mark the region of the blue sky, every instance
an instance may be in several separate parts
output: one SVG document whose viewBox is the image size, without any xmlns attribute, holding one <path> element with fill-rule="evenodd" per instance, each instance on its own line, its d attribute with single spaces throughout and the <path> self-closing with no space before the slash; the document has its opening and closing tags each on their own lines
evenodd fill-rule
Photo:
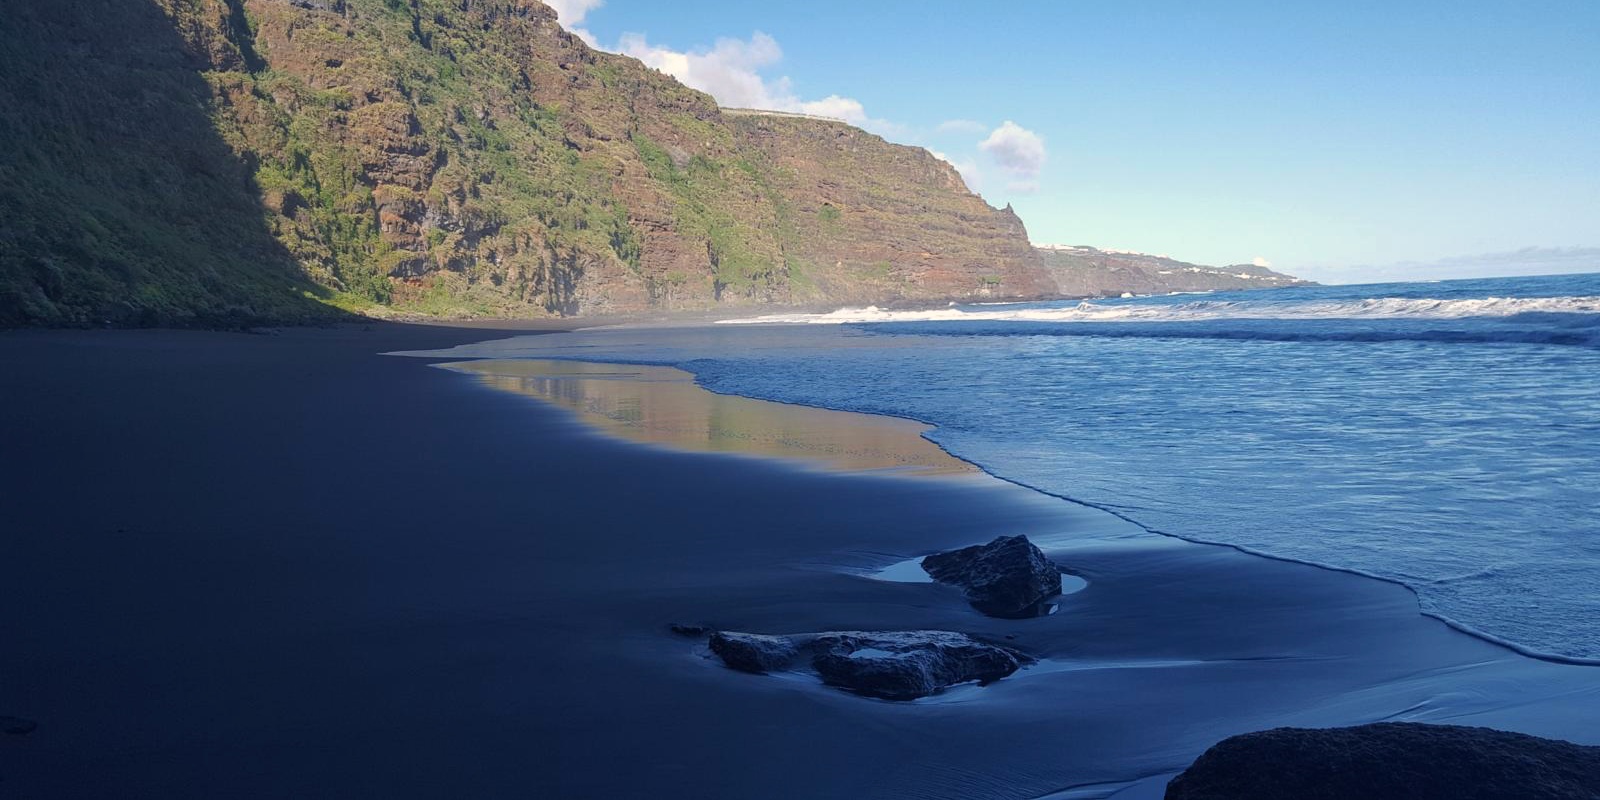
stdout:
<svg viewBox="0 0 1600 800">
<path fill-rule="evenodd" d="M 1466 275 L 1478 254 L 1500 271 L 1518 271 L 1511 253 L 1530 247 L 1564 265 L 1600 270 L 1600 227 L 1600 0 L 1505 2 L 1017 2 L 1006 4 L 811 0 L 805 3 L 631 0 L 558 0 L 562 20 L 604 49 L 629 53 L 715 95 L 725 105 L 757 105 L 840 115 L 898 142 L 927 147 L 960 166 L 970 185 L 994 205 L 1014 204 L 1035 241 L 1138 250 L 1216 265 L 1262 259 L 1290 272 L 1328 281 Z"/>
</svg>

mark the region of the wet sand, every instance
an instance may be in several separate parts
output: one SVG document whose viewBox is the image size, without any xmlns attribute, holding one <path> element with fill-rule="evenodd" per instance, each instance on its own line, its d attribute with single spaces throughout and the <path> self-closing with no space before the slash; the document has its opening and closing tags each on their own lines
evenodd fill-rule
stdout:
<svg viewBox="0 0 1600 800">
<path fill-rule="evenodd" d="M 3 459 L 0 554 L 0 713 L 38 721 L 32 735 L 0 737 L 0 774 L 7 797 L 751 797 L 1159 797 L 1164 780 L 1221 737 L 1277 724 L 1326 725 L 1397 719 L 1489 725 L 1600 745 L 1600 671 L 1531 660 L 1421 616 L 1409 590 L 1370 579 L 1149 535 L 1113 517 L 978 475 L 934 477 L 823 471 L 769 459 L 638 446 L 578 421 L 571 411 L 381 351 L 432 349 L 506 333 L 377 324 L 371 330 L 289 331 L 277 336 L 158 332 L 26 332 L 0 335 Z M 805 681 L 733 673 L 707 658 L 700 643 L 666 632 L 673 621 L 768 633 L 939 627 L 1008 640 L 1043 661 L 1001 682 L 909 704 L 860 699 Z M 1002 533 L 1027 533 L 1089 582 L 1050 617 L 1009 621 L 981 617 L 947 586 L 874 580 L 860 573 L 928 552 L 984 541 Z"/>
<path fill-rule="evenodd" d="M 450 362 L 438 366 L 476 376 L 487 386 L 528 396 L 575 412 L 577 420 L 604 432 L 630 441 L 692 452 L 736 454 L 773 459 L 834 471 L 942 475 L 976 474 L 978 470 L 967 462 L 956 459 L 922 436 L 931 426 L 907 420 L 783 404 L 744 397 L 714 394 L 696 385 L 692 374 L 670 367 L 527 359 Z"/>
</svg>

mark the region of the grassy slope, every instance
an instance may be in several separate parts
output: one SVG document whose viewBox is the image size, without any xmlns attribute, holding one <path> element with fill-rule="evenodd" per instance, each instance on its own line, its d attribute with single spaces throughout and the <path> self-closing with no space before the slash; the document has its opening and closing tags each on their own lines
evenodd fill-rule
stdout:
<svg viewBox="0 0 1600 800">
<path fill-rule="evenodd" d="M 99 3 L 62 0 L 12 5 L 0 30 L 0 235 L 0 326 L 27 324 L 212 324 L 323 318 L 336 313 L 318 300 L 332 295 L 304 277 L 286 250 L 269 234 L 245 166 L 217 135 L 207 111 L 211 93 L 187 61 L 168 18 L 146 2 Z"/>
</svg>

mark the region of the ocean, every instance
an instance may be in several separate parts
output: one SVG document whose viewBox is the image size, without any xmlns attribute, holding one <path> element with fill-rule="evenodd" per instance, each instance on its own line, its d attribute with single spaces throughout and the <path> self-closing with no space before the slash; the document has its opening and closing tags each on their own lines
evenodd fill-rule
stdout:
<svg viewBox="0 0 1600 800">
<path fill-rule="evenodd" d="M 1395 580 L 1414 589 L 1424 611 L 1469 631 L 1544 657 L 1600 662 L 1600 305 L 1600 274 L 1301 288 L 1085 301 L 968 305 L 921 311 L 846 309 L 826 314 L 782 314 L 712 325 L 608 328 L 490 342 L 450 351 L 455 356 L 574 359 L 677 366 L 712 391 L 796 404 L 907 417 L 935 426 L 928 438 L 997 477 L 1117 514 L 1149 531 Z"/>
</svg>

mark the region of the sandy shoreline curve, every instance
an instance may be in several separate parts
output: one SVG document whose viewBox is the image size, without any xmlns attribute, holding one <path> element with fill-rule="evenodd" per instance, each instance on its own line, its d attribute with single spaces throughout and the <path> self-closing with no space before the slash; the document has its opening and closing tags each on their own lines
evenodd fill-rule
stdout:
<svg viewBox="0 0 1600 800">
<path fill-rule="evenodd" d="M 816 408 L 711 392 L 698 385 L 693 374 L 673 367 L 543 359 L 484 359 L 435 365 L 441 368 L 475 376 L 487 386 L 533 398 L 571 411 L 582 422 L 604 432 L 637 443 L 657 445 L 690 452 L 727 453 L 784 460 L 823 469 L 848 472 L 890 472 L 927 475 L 969 475 L 978 473 L 977 467 L 955 457 L 920 435 L 932 427 L 905 419 Z"/>
<path fill-rule="evenodd" d="M 36 732 L 0 746 L 0 772 L 13 796 L 551 796 L 1159 797 L 1166 779 L 1224 736 L 1279 725 L 1335 725 L 1391 719 L 1485 725 L 1599 745 L 1600 685 L 1593 668 L 1534 661 L 1420 615 L 1414 596 L 1397 584 L 1156 536 L 1114 517 L 1004 482 L 803 469 L 783 460 L 681 452 L 617 440 L 559 410 L 384 351 L 440 349 L 512 331 L 378 324 L 266 336 L 191 332 L 24 332 L 0 335 L 3 371 L 4 512 L 14 532 L 0 539 L 0 577 L 19 600 L 0 609 L 0 712 L 38 721 Z M 674 621 L 766 633 L 937 628 L 1002 639 L 1048 666 L 931 702 L 874 702 L 799 681 L 733 673 L 666 629 Z M 1089 581 L 1049 617 L 1006 621 L 979 616 L 946 586 L 871 580 L 853 571 L 1004 535 L 1024 532 Z"/>
</svg>

